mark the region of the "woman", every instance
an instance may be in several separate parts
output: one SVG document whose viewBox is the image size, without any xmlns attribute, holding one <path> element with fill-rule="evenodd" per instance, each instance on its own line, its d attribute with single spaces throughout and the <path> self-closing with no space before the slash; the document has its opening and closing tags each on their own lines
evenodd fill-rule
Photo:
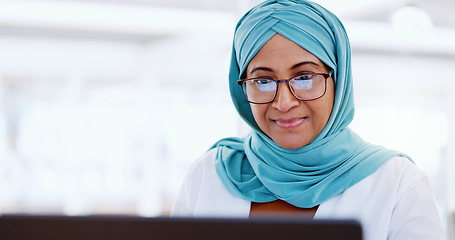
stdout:
<svg viewBox="0 0 455 240">
<path fill-rule="evenodd" d="M 231 95 L 238 114 L 254 129 L 251 134 L 242 139 L 228 138 L 217 142 L 190 170 L 172 210 L 172 216 L 212 216 L 247 217 L 265 213 L 295 213 L 319 219 L 324 218 L 355 218 L 362 222 L 366 239 L 443 239 L 443 233 L 427 176 L 413 164 L 412 160 L 404 154 L 366 143 L 348 127 L 354 115 L 350 51 L 350 45 L 345 31 L 339 20 L 330 12 L 314 3 L 301 0 L 269 0 L 257 6 L 245 14 L 236 26 L 229 79 Z"/>
</svg>

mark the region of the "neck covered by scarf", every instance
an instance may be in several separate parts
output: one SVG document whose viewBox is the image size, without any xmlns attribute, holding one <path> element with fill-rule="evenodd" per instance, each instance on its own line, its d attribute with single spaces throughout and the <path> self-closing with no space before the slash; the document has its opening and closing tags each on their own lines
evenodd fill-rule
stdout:
<svg viewBox="0 0 455 240">
<path fill-rule="evenodd" d="M 403 154 L 367 143 L 347 127 L 353 119 L 354 113 L 351 66 L 350 45 L 345 30 L 338 18 L 325 9 L 314 3 L 302 0 L 269 0 L 253 8 L 242 17 L 236 27 L 230 69 L 229 80 L 231 96 L 238 112 L 245 122 L 253 129 L 252 133 L 244 138 L 228 138 L 220 140 L 212 147 L 218 150 L 215 165 L 217 173 L 228 190 L 233 194 L 241 198 L 255 202 L 268 202 L 280 199 L 298 207 L 307 208 L 316 206 L 347 189 L 373 173 L 384 163 L 391 158 Z M 335 100 L 330 119 L 320 134 L 309 144 L 299 149 L 290 150 L 280 147 L 261 131 L 254 119 L 249 103 L 244 99 L 241 89 L 236 82 L 245 70 L 248 64 L 264 44 L 275 34 L 279 34 L 296 43 L 317 57 L 334 71 L 335 91 Z"/>
</svg>

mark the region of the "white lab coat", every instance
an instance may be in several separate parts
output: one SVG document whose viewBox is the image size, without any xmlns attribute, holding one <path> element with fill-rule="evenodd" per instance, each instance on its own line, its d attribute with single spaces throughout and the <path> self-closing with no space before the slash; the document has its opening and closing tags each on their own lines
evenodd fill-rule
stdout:
<svg viewBox="0 0 455 240">
<path fill-rule="evenodd" d="M 366 240 L 424 240 L 436 240 L 445 238 L 439 215 L 437 210 L 427 174 L 407 159 L 402 157 L 394 157 L 388 161 L 374 173 L 343 192 L 337 195 L 320 205 L 313 219 L 356 219 L 361 222 Z M 226 217 L 249 218 L 251 202 L 240 198 L 229 193 L 221 181 L 215 170 L 214 162 L 217 150 L 212 149 L 192 165 L 187 175 L 171 212 L 171 216 L 186 217 Z"/>
</svg>

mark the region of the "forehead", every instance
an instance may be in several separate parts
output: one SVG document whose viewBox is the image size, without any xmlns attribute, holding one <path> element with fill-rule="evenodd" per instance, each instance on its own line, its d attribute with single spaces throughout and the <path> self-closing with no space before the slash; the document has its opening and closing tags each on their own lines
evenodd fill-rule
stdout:
<svg viewBox="0 0 455 240">
<path fill-rule="evenodd" d="M 263 67 L 270 68 L 276 70 L 292 70 L 293 66 L 299 63 L 303 62 L 307 62 L 309 64 L 304 64 L 299 66 L 307 66 L 313 68 L 317 70 L 325 70 L 325 64 L 315 56 L 300 46 L 279 34 L 275 34 L 258 52 L 251 60 L 247 67 L 246 73 L 247 75 L 254 69 L 259 67 Z"/>
</svg>

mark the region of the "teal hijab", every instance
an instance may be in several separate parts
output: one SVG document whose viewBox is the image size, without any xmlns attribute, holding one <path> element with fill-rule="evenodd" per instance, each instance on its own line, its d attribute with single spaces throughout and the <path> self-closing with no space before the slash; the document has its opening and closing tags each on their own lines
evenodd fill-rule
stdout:
<svg viewBox="0 0 455 240">
<path fill-rule="evenodd" d="M 345 29 L 337 17 L 327 10 L 312 2 L 301 0 L 268 0 L 253 8 L 242 17 L 236 27 L 233 46 L 229 78 L 231 97 L 238 112 L 245 122 L 253 129 L 252 133 L 243 138 L 228 138 L 220 140 L 212 147 L 217 149 L 215 164 L 216 171 L 227 189 L 233 194 L 241 198 L 255 202 L 268 202 L 280 199 L 301 208 L 310 208 L 318 205 L 347 189 L 373 173 L 390 158 L 403 154 L 370 144 L 364 141 L 348 127 L 354 116 L 353 87 L 352 83 L 350 45 Z M 299 149 L 291 150 L 282 148 L 261 131 L 254 119 L 249 103 L 244 99 L 241 89 L 235 82 L 240 78 L 248 64 L 266 42 L 275 34 L 279 34 L 296 43 L 317 57 L 334 71 L 335 91 L 335 100 L 330 119 L 320 134 L 309 144 Z"/>
</svg>

